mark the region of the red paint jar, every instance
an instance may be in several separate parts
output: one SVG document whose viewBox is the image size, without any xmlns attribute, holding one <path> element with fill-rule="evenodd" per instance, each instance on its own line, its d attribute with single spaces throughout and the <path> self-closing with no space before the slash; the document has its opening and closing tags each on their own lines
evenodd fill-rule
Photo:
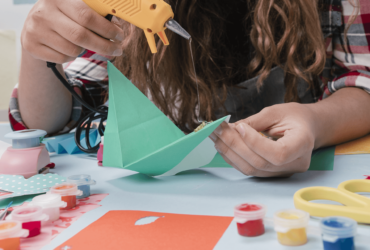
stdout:
<svg viewBox="0 0 370 250">
<path fill-rule="evenodd" d="M 13 220 L 22 222 L 22 228 L 28 230 L 29 230 L 29 234 L 27 238 L 36 236 L 40 234 L 41 232 L 42 221 L 47 221 L 49 218 L 49 216 L 45 214 L 40 206 L 25 206 L 27 207 L 23 207 L 15 209 L 14 210 L 10 215 L 6 217 L 6 220 Z"/>
<path fill-rule="evenodd" d="M 76 205 L 76 196 L 78 196 L 82 195 L 82 191 L 77 189 L 78 188 L 77 184 L 73 183 L 61 183 L 63 184 L 58 184 L 54 186 L 50 189 L 50 193 L 54 194 L 58 194 L 62 196 L 61 197 L 62 201 L 66 202 L 66 207 L 62 208 L 59 209 L 64 210 L 73 209 Z"/>
<path fill-rule="evenodd" d="M 247 203 L 238 205 L 234 209 L 234 220 L 237 224 L 238 232 L 241 236 L 252 237 L 258 236 L 264 234 L 265 230 L 264 226 L 263 221 L 266 211 L 264 206 L 260 204 L 252 203 Z"/>
</svg>

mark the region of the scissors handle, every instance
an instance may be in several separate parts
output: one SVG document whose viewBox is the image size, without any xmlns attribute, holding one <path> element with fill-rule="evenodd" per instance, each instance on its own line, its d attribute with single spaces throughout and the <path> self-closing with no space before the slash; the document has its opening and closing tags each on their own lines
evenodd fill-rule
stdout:
<svg viewBox="0 0 370 250">
<path fill-rule="evenodd" d="M 308 212 L 312 216 L 322 217 L 331 216 L 343 216 L 351 218 L 362 223 L 370 223 L 370 199 L 352 192 L 362 192 L 366 191 L 361 186 L 362 183 L 356 184 L 356 180 L 346 183 L 343 187 L 345 190 L 327 187 L 310 187 L 301 189 L 294 194 L 294 203 L 296 208 Z M 310 202 L 314 200 L 329 200 L 339 202 L 345 206 L 326 204 L 322 204 Z"/>
<path fill-rule="evenodd" d="M 346 192 L 351 193 L 366 192 L 370 192 L 370 180 L 364 179 L 357 179 L 353 180 L 349 180 L 341 183 L 338 187 L 338 189 L 343 191 Z M 360 195 L 360 197 L 361 197 L 368 200 L 368 198 L 366 198 Z"/>
</svg>

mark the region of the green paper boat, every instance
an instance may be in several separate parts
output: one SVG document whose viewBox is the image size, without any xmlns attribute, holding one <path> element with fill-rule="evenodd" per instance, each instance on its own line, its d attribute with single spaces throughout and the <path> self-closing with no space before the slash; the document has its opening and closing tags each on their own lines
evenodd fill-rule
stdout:
<svg viewBox="0 0 370 250">
<path fill-rule="evenodd" d="M 117 69 L 108 61 L 109 89 L 109 109 L 107 123 L 104 138 L 103 166 L 122 168 L 135 171 L 152 176 L 165 174 L 167 172 L 174 174 L 181 171 L 200 167 L 208 164 L 212 160 L 216 153 L 212 142 L 208 137 L 227 117 L 222 118 L 209 124 L 198 132 L 194 132 L 186 135 L 174 125 L 172 121 L 165 115 L 138 89 Z"/>
</svg>

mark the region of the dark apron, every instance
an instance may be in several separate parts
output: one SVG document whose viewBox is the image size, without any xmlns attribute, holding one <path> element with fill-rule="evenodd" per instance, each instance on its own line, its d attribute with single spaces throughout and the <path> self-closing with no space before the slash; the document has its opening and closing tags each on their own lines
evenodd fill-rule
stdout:
<svg viewBox="0 0 370 250">
<path fill-rule="evenodd" d="M 263 108 L 277 104 L 284 103 L 285 90 L 284 81 L 284 73 L 283 69 L 279 67 L 275 67 L 271 71 L 269 75 L 263 83 L 258 92 L 257 89 L 257 83 L 258 77 L 256 77 L 236 85 L 236 86 L 244 88 L 233 88 L 228 91 L 227 99 L 224 105 L 226 109 L 227 113 L 231 115 L 230 122 L 234 122 L 239 120 L 244 119 L 261 111 Z M 299 97 L 302 103 L 312 103 L 316 101 L 309 86 L 306 82 L 301 79 L 297 83 L 297 88 Z M 222 111 L 220 111 L 215 114 L 217 119 L 222 117 L 226 114 Z"/>
</svg>

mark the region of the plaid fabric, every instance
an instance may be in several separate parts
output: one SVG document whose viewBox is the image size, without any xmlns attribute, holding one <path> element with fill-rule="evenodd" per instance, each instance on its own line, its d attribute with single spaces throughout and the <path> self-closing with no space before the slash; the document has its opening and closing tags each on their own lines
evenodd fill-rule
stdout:
<svg viewBox="0 0 370 250">
<path fill-rule="evenodd" d="M 359 0 L 360 7 L 358 16 L 348 30 L 347 36 L 348 54 L 344 46 L 344 29 L 348 22 L 354 8 L 348 1 L 341 1 L 341 5 L 331 5 L 331 11 L 326 13 L 332 13 L 341 12 L 341 19 L 343 23 L 339 28 L 336 23 L 332 28 L 322 29 L 327 31 L 326 37 L 327 53 L 327 58 L 322 80 L 324 92 L 322 98 L 326 98 L 333 93 L 338 90 L 345 87 L 360 87 L 370 94 L 370 1 L 366 0 Z M 331 16 L 331 20 L 336 19 L 337 14 Z M 335 2 L 333 0 L 328 2 Z"/>
<path fill-rule="evenodd" d="M 348 31 L 348 54 L 344 48 L 344 30 L 346 25 L 353 10 L 353 8 L 347 0 L 322 0 L 321 13 L 321 24 L 327 50 L 327 58 L 324 70 L 322 74 L 322 88 L 324 92 L 323 96 L 317 99 L 325 98 L 339 89 L 346 87 L 359 87 L 370 93 L 370 0 L 359 0 L 360 4 L 360 13 Z M 107 86 L 108 75 L 106 69 L 109 58 L 87 50 L 84 54 L 75 60 L 65 65 L 65 72 L 70 83 L 81 96 L 91 105 L 95 107 L 103 104 Z M 17 85 L 12 93 L 9 110 L 9 119 L 13 129 L 16 130 L 26 129 L 21 117 L 18 107 L 17 94 Z M 64 133 L 69 131 L 75 126 L 77 121 L 83 116 L 85 112 L 79 103 L 73 100 L 73 109 L 70 122 L 66 126 L 60 133 Z"/>
<path fill-rule="evenodd" d="M 86 51 L 77 58 L 77 59 L 64 65 L 64 70 L 68 81 L 77 93 L 89 104 L 94 107 L 104 104 L 105 94 L 108 90 L 107 79 L 108 81 L 107 65 L 107 61 L 112 58 L 103 56 L 91 51 Z M 13 130 L 20 130 L 27 129 L 22 119 L 18 105 L 18 85 L 16 85 L 11 96 L 9 108 L 9 120 Z M 85 116 L 86 112 L 81 104 L 73 97 L 72 110 L 70 120 L 66 126 L 60 131 L 57 134 L 67 133 L 75 127 L 80 118 Z"/>
</svg>

